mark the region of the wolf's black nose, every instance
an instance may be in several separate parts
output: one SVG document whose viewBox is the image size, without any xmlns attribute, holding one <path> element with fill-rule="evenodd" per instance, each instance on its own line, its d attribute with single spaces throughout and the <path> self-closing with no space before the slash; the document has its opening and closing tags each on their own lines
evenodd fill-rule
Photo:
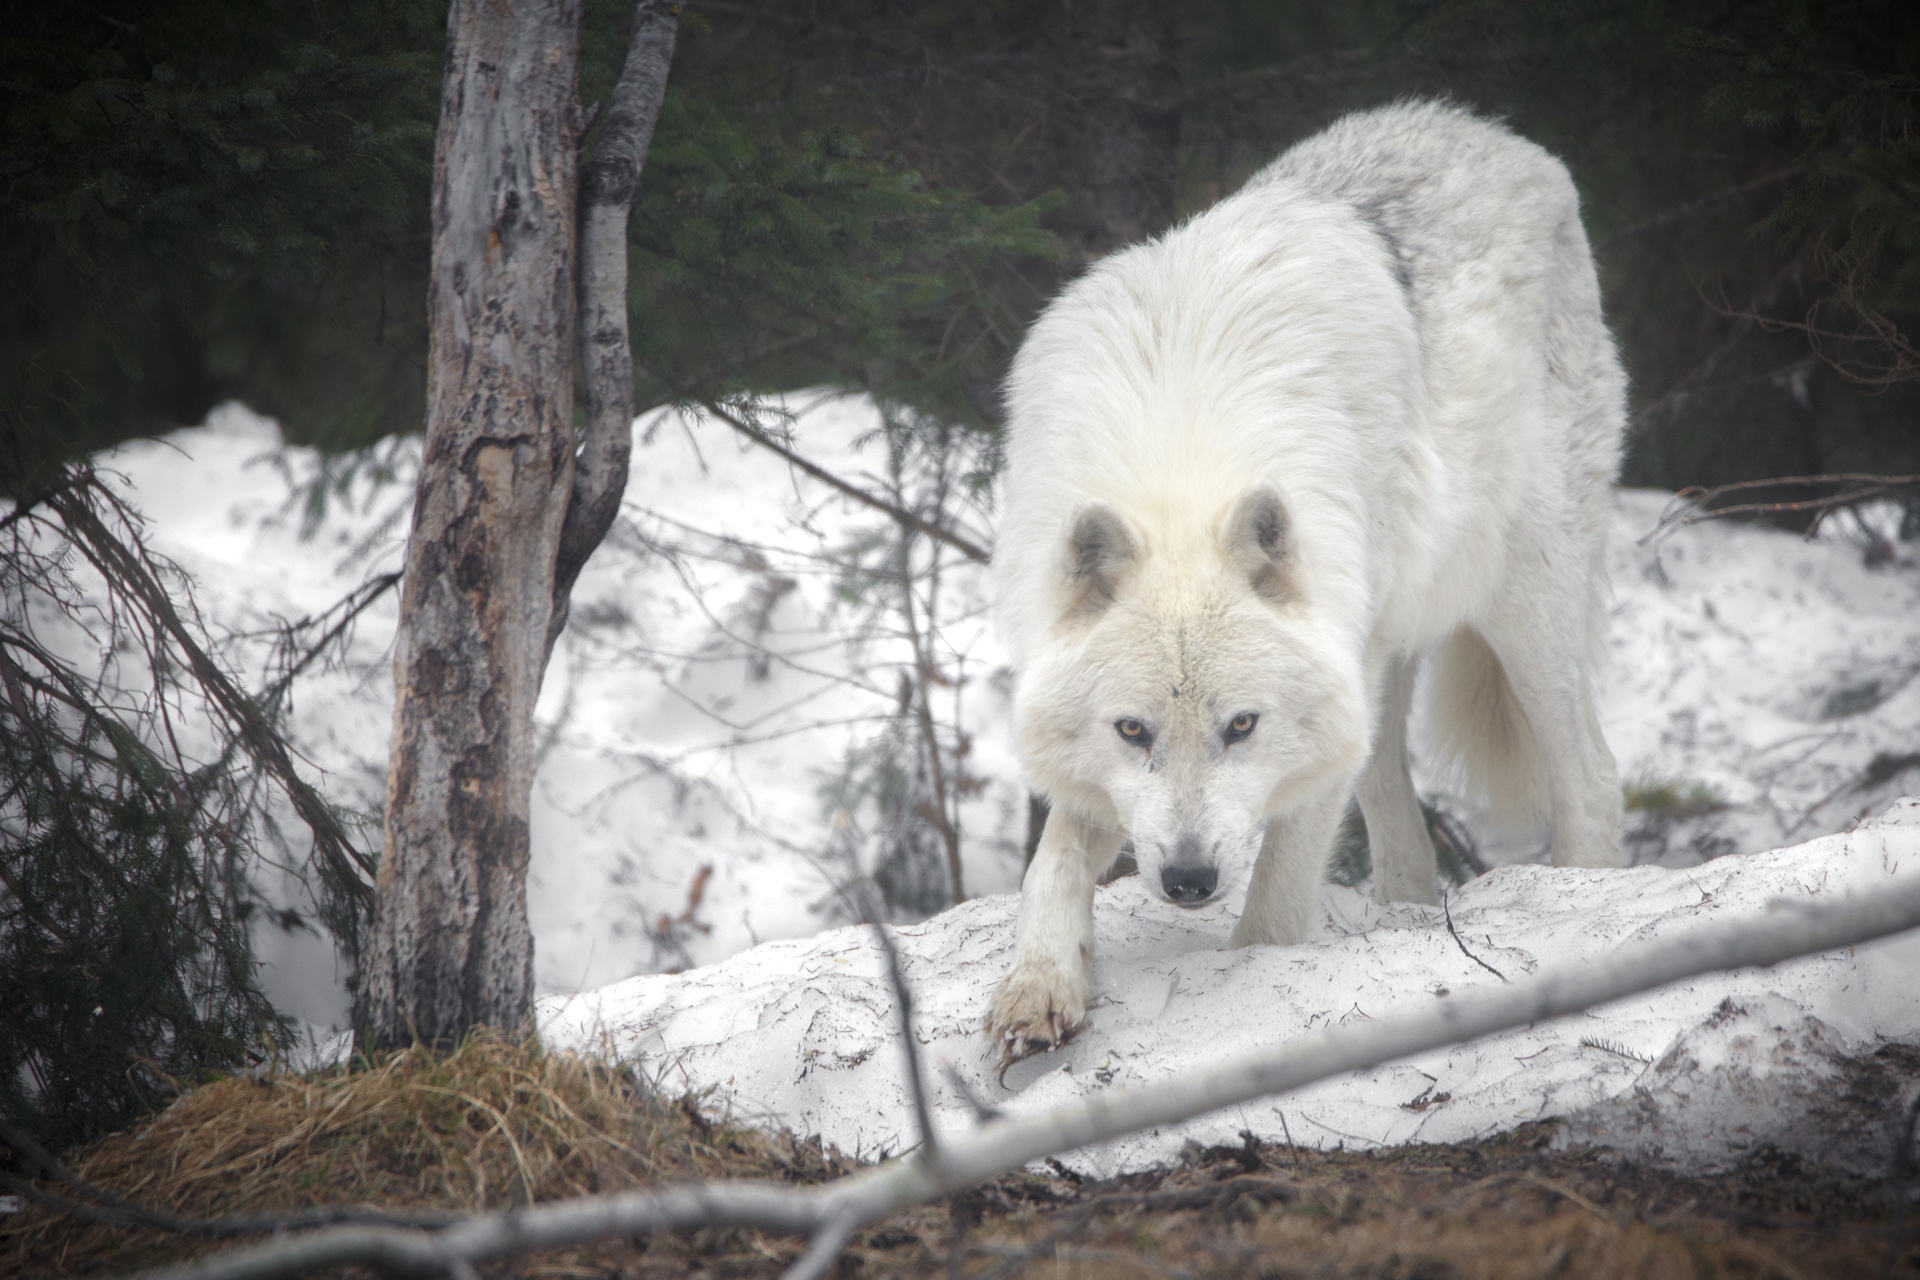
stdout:
<svg viewBox="0 0 1920 1280">
<path fill-rule="evenodd" d="M 1161 878 L 1164 890 L 1170 900 L 1182 906 L 1199 906 L 1213 895 L 1218 879 L 1217 869 L 1211 865 L 1171 865 L 1163 869 Z"/>
</svg>

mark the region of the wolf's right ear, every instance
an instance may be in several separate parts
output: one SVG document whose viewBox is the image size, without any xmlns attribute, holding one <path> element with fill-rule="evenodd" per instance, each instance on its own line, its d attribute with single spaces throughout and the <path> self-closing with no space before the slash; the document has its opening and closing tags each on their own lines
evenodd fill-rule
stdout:
<svg viewBox="0 0 1920 1280">
<path fill-rule="evenodd" d="M 1123 519 L 1112 507 L 1095 502 L 1081 509 L 1073 520 L 1066 547 L 1067 616 L 1097 614 L 1113 601 L 1119 586 L 1139 556 L 1138 545 Z"/>
</svg>

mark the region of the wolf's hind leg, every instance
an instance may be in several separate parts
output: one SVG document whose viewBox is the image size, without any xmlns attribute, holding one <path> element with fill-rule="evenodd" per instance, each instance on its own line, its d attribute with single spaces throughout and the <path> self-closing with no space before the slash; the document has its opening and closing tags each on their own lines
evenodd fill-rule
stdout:
<svg viewBox="0 0 1920 1280">
<path fill-rule="evenodd" d="M 1356 794 L 1365 822 L 1372 859 L 1376 900 L 1383 902 L 1401 901 L 1432 904 L 1437 902 L 1437 859 L 1412 780 L 1407 755 L 1407 731 L 1417 664 L 1412 656 L 1395 660 L 1389 669 L 1381 700 L 1382 718 L 1373 753 L 1357 784 Z"/>
<path fill-rule="evenodd" d="M 1624 865 L 1621 843 L 1622 803 L 1615 762 L 1602 731 L 1595 706 L 1586 607 L 1590 594 L 1589 583 L 1550 578 L 1548 566 L 1587 563 L 1572 547 L 1565 554 L 1541 559 L 1536 582 L 1510 582 L 1495 616 L 1477 627 L 1498 657 L 1528 722 L 1547 782 L 1552 822 L 1551 858 L 1554 865 L 1604 868 Z"/>
<path fill-rule="evenodd" d="M 991 1042 L 1000 1046 L 1002 1067 L 1065 1042 L 1083 1025 L 1092 989 L 1092 900 L 1097 879 L 1118 854 L 1121 838 L 1116 832 L 1092 826 L 1056 808 L 1048 814 L 1037 849 L 1023 883 L 1018 910 L 1014 964 L 993 995 L 985 1027 Z"/>
<path fill-rule="evenodd" d="M 1346 803 L 1348 787 L 1344 781 L 1309 800 L 1299 808 L 1270 822 L 1251 876 L 1245 909 L 1232 934 L 1231 946 L 1292 945 L 1305 941 L 1317 911 L 1333 837 Z"/>
</svg>

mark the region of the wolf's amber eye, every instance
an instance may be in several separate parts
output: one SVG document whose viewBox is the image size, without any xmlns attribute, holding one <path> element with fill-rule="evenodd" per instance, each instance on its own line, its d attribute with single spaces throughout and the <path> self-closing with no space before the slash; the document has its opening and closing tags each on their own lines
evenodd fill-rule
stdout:
<svg viewBox="0 0 1920 1280">
<path fill-rule="evenodd" d="M 1250 712 L 1242 712 L 1231 720 L 1224 736 L 1228 743 L 1237 742 L 1249 736 L 1258 722 L 1258 714 Z"/>
<path fill-rule="evenodd" d="M 1123 739 L 1135 745 L 1145 747 L 1151 744 L 1151 735 L 1142 722 L 1132 718 L 1123 718 L 1115 722 L 1115 729 Z"/>
</svg>

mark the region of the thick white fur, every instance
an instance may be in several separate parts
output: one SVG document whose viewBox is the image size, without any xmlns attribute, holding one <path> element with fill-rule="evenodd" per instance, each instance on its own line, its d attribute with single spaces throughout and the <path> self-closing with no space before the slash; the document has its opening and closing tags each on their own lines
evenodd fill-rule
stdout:
<svg viewBox="0 0 1920 1280">
<path fill-rule="evenodd" d="M 1014 967 L 994 998 L 988 1029 L 1011 1059 L 1059 1042 L 1083 1021 L 1091 987 L 1092 886 L 1128 837 L 1150 886 L 1169 863 L 1205 858 L 1248 896 L 1234 944 L 1299 942 L 1306 935 L 1338 817 L 1356 789 L 1369 830 L 1382 895 L 1432 902 L 1435 860 L 1406 769 L 1406 725 L 1417 664 L 1430 650 L 1440 744 L 1458 750 L 1491 798 L 1524 809 L 1544 792 L 1559 865 L 1617 866 L 1620 799 L 1614 766 L 1593 710 L 1591 679 L 1601 618 L 1603 510 L 1619 453 L 1625 382 L 1606 328 L 1573 183 L 1558 160 L 1499 126 L 1443 104 L 1402 104 L 1349 117 L 1287 152 L 1234 195 L 1157 240 L 1109 256 L 1066 289 L 1033 325 L 1010 374 L 1008 454 L 996 556 L 1001 629 L 1017 668 L 1015 710 L 1024 765 L 1053 808 L 1022 892 Z M 1285 528 L 1269 565 L 1235 513 L 1266 490 L 1278 496 Z M 1115 732 L 1118 720 L 1139 720 L 1155 739 L 1146 750 Z M 1243 711 L 1260 717 L 1245 740 L 1227 742 L 1222 728 Z M 1092 544 L 1075 529 L 1120 531 Z"/>
</svg>

